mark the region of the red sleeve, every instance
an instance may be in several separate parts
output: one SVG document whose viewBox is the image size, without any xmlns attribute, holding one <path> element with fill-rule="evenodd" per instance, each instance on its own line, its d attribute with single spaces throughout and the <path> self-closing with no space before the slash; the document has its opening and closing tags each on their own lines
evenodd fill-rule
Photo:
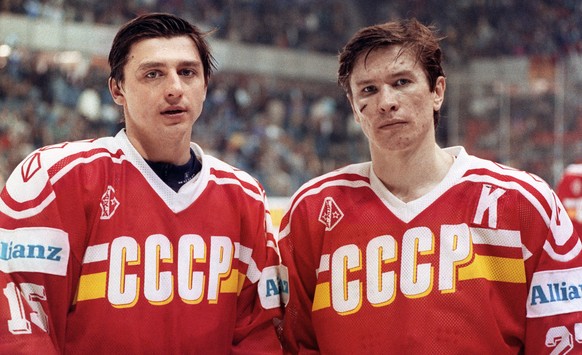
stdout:
<svg viewBox="0 0 582 355">
<path fill-rule="evenodd" d="M 250 212 L 257 217 L 248 219 L 256 222 L 251 224 L 253 229 L 247 234 L 253 236 L 251 243 L 240 247 L 240 259 L 248 264 L 239 298 L 237 323 L 235 330 L 232 350 L 232 354 L 272 354 L 281 353 L 281 346 L 276 331 L 274 320 L 282 317 L 279 282 L 279 256 L 267 205 L 263 192 L 264 203 L 260 205 L 262 207 Z"/>
<path fill-rule="evenodd" d="M 542 229 L 548 232 L 544 244 L 537 250 L 531 250 L 534 256 L 528 257 L 528 244 L 524 245 L 525 251 L 527 273 L 532 277 L 528 279 L 529 285 L 529 294 L 526 307 L 527 311 L 525 346 L 526 354 L 561 354 L 582 352 L 582 282 L 582 243 L 561 203 L 555 195 L 551 193 L 551 215 L 548 228 Z M 531 230 L 532 235 L 537 232 Z"/>
<path fill-rule="evenodd" d="M 30 176 L 26 175 L 24 168 L 29 167 L 26 162 L 15 171 L 0 195 L 0 290 L 0 353 L 6 354 L 29 353 L 59 353 L 63 351 L 65 327 L 67 310 L 73 298 L 74 285 L 68 280 L 71 270 L 71 250 L 69 238 L 74 232 L 66 228 L 64 224 L 67 219 L 54 201 L 55 192 L 45 172 L 40 169 Z M 30 199 L 18 201 L 14 196 L 23 194 L 12 194 L 16 191 L 34 191 Z M 71 221 L 80 216 L 70 212 L 68 220 Z M 24 184 L 33 184 L 34 188 L 30 188 Z"/>
<path fill-rule="evenodd" d="M 285 303 L 285 314 L 281 329 L 281 336 L 284 349 L 286 353 L 297 354 L 317 354 L 319 350 L 311 318 L 317 275 L 312 271 L 318 269 L 320 250 L 321 246 L 317 246 L 320 233 L 318 230 L 322 224 L 310 226 L 309 207 L 306 203 L 300 203 L 296 207 L 286 213 L 282 221 L 279 243 L 282 261 L 282 268 L 283 284 L 287 286 L 288 295 L 283 294 L 283 299 Z M 310 236 L 310 238 L 302 238 L 300 243 L 296 242 L 301 236 Z M 305 243 L 308 239 L 312 243 Z"/>
</svg>

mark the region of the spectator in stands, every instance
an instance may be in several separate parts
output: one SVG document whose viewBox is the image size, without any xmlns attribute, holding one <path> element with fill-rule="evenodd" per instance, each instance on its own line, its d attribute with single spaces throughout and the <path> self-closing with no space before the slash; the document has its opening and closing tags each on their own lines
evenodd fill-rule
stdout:
<svg viewBox="0 0 582 355">
<path fill-rule="evenodd" d="M 560 180 L 557 185 L 556 189 L 558 196 L 563 203 L 566 210 L 579 234 L 582 234 L 582 161 L 581 163 L 571 164 L 566 168 Z"/>
<path fill-rule="evenodd" d="M 582 9 L 576 1 L 490 2 L 443 3 L 436 0 L 386 2 L 368 1 L 354 5 L 352 1 L 330 0 L 294 3 L 282 0 L 272 1 L 259 0 L 250 2 L 198 1 L 152 1 L 141 2 L 59 1 L 31 1 L 27 11 L 23 1 L 4 1 L 0 6 L 1 12 L 54 18 L 55 8 L 62 12 L 61 21 L 84 21 L 88 23 L 120 24 L 135 14 L 152 9 L 160 9 L 185 15 L 208 28 L 218 27 L 218 38 L 307 50 L 336 52 L 354 27 L 410 14 L 439 25 L 449 39 L 445 45 L 448 62 L 463 64 L 474 55 L 485 56 L 546 54 L 551 56 L 582 52 Z M 208 144 L 219 156 L 232 134 L 249 135 L 246 146 L 235 152 L 228 152 L 236 166 L 248 167 L 255 176 L 269 176 L 269 181 L 276 181 L 279 174 L 283 180 L 287 174 L 312 177 L 322 172 L 317 166 L 339 167 L 367 156 L 360 136 L 354 141 L 347 138 L 338 138 L 343 132 L 328 133 L 327 140 L 315 142 L 328 156 L 305 155 L 304 165 L 312 166 L 310 171 L 286 172 L 283 164 L 276 170 L 264 171 L 252 156 L 260 145 L 268 146 L 254 116 L 265 111 L 264 102 L 274 98 L 282 98 L 285 105 L 285 131 L 293 137 L 290 151 L 315 139 L 311 126 L 315 119 L 309 113 L 313 105 L 335 89 L 331 84 L 315 94 L 307 82 L 290 88 L 283 79 L 267 86 L 260 78 L 222 72 L 214 78 L 221 86 L 211 84 L 207 101 L 198 128 L 193 137 L 196 141 L 209 140 Z M 114 109 L 108 92 L 101 92 L 101 119 L 85 124 L 86 119 L 76 108 L 77 98 L 95 82 L 103 82 L 102 76 L 108 76 L 104 68 L 93 62 L 82 78 L 73 75 L 70 68 L 64 69 L 50 62 L 50 56 L 17 48 L 10 57 L 8 65 L 0 70 L 0 106 L 10 111 L 8 116 L 0 117 L 0 125 L 7 125 L 7 131 L 16 130 L 6 123 L 11 117 L 31 125 L 30 133 L 19 141 L 12 140 L 0 154 L 5 156 L 10 170 L 33 148 L 57 142 L 64 138 L 68 140 L 116 132 L 119 113 Z M 512 156 L 520 168 L 531 170 L 547 179 L 554 178 L 543 156 L 552 154 L 552 143 L 545 138 L 540 146 L 536 138 L 536 150 L 524 149 L 522 144 L 513 144 Z M 500 128 L 494 123 L 497 108 L 476 116 L 476 120 L 489 123 L 488 131 L 466 146 L 467 150 L 493 157 L 498 146 Z M 351 122 L 351 112 L 338 95 L 332 95 L 337 109 L 331 121 Z M 238 12 L 244 12 L 246 21 L 261 24 L 243 37 L 236 25 Z M 487 31 L 480 48 L 476 48 L 479 18 Z M 75 136 L 63 136 L 64 131 L 55 129 L 57 121 L 64 127 L 75 127 Z M 547 137 L 539 123 L 527 137 Z M 32 104 L 35 118 L 31 123 L 21 108 Z M 511 104 L 512 116 L 524 115 L 521 108 Z M 284 193 L 279 189 L 273 188 L 265 181 L 267 193 Z M 244 108 L 240 98 L 246 95 L 250 101 Z M 37 9 L 44 4 L 52 9 L 44 12 Z M 469 104 L 476 99 L 464 97 L 460 100 Z M 342 126 L 328 121 L 325 128 Z M 579 137 L 582 126 L 570 133 Z M 225 104 L 214 104 L 214 100 L 225 100 Z M 465 133 L 467 141 L 474 138 Z M 539 118 L 540 122 L 552 122 Z"/>
</svg>

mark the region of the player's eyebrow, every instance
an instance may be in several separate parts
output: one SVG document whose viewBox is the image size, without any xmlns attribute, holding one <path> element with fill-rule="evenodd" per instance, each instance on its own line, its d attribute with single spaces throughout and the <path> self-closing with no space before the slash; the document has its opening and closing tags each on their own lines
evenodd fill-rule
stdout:
<svg viewBox="0 0 582 355">
<path fill-rule="evenodd" d="M 409 76 L 414 75 L 415 72 L 409 69 L 403 69 L 390 74 L 390 77 L 396 77 Z"/>
<path fill-rule="evenodd" d="M 405 77 L 409 77 L 414 75 L 414 71 L 407 69 L 403 69 L 389 74 L 387 77 L 390 79 L 400 78 Z M 375 77 L 360 79 L 362 80 L 356 80 L 355 83 L 356 86 L 364 86 L 378 81 L 378 78 L 374 76 Z"/>
<path fill-rule="evenodd" d="M 146 71 L 151 69 L 167 67 L 168 65 L 166 62 L 150 61 L 142 63 L 138 66 L 138 71 Z M 197 67 L 201 66 L 201 62 L 196 60 L 189 60 L 185 61 L 182 61 L 178 63 L 178 67 Z"/>
</svg>

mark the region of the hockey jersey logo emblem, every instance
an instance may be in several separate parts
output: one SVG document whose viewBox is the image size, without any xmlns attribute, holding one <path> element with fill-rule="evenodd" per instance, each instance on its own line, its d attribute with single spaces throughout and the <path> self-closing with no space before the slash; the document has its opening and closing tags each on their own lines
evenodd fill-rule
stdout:
<svg viewBox="0 0 582 355">
<path fill-rule="evenodd" d="M 325 230 L 330 231 L 337 225 L 344 215 L 343 213 L 336 203 L 332 197 L 326 197 L 322 206 L 319 216 L 318 220 L 326 226 Z"/>
<path fill-rule="evenodd" d="M 40 158 L 40 153 L 37 152 L 32 155 L 22 164 L 21 171 L 23 181 L 26 182 L 30 180 L 35 174 L 35 173 L 39 171 L 41 167 Z"/>
<path fill-rule="evenodd" d="M 119 202 L 115 196 L 115 191 L 112 186 L 108 186 L 106 192 L 102 196 L 100 205 L 102 213 L 100 219 L 104 220 L 109 219 L 112 217 L 116 210 L 119 206 Z"/>
</svg>

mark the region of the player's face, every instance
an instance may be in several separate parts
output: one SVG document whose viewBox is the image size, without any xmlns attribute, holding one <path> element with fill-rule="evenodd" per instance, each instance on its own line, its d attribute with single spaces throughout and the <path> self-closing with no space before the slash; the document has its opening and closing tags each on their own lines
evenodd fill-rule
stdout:
<svg viewBox="0 0 582 355">
<path fill-rule="evenodd" d="M 124 71 L 124 81 L 117 87 L 114 82 L 110 82 L 110 90 L 116 103 L 123 106 L 127 135 L 140 153 L 151 151 L 164 142 L 181 142 L 185 145 L 189 145 L 192 127 L 201 113 L 207 90 L 207 86 L 204 79 L 203 67 L 198 50 L 192 40 L 187 36 L 145 39 L 132 45 Z"/>
<path fill-rule="evenodd" d="M 375 49 L 367 55 L 362 55 L 356 60 L 350 79 L 351 97 L 348 96 L 356 119 L 369 141 L 372 158 L 380 156 L 388 151 L 400 151 L 415 150 L 422 146 L 434 145 L 435 135 L 433 119 L 433 110 L 439 110 L 443 102 L 445 87 L 445 81 L 444 77 L 439 77 L 434 92 L 430 92 L 428 80 L 421 66 L 409 51 L 399 52 L 401 46 L 391 46 Z"/>
</svg>

